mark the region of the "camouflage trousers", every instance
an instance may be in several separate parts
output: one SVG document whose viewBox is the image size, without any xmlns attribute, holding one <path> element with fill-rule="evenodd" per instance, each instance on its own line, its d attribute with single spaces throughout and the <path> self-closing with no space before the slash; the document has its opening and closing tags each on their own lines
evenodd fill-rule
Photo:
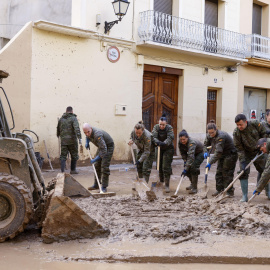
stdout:
<svg viewBox="0 0 270 270">
<path fill-rule="evenodd" d="M 253 163 L 258 173 L 257 181 L 260 177 L 260 176 L 264 170 L 266 163 L 267 158 L 267 154 L 265 154 L 260 157 Z M 252 159 L 256 156 L 257 153 L 245 153 L 245 159 L 246 165 L 248 165 Z M 249 177 L 250 171 L 250 166 L 248 169 L 244 171 L 244 172 L 239 179 L 242 180 L 246 179 L 246 181 Z"/>
<path fill-rule="evenodd" d="M 160 160 L 159 173 L 159 177 L 161 182 L 164 182 L 164 179 L 167 180 L 165 179 L 169 180 L 172 173 L 172 169 L 171 165 L 173 160 L 174 150 L 174 148 L 173 147 L 163 150 L 164 149 L 160 150 Z"/>
<path fill-rule="evenodd" d="M 114 143 L 111 143 L 107 145 L 107 152 L 105 156 L 101 159 L 95 163 L 95 166 L 96 170 L 99 180 L 101 183 L 102 187 L 107 187 L 109 184 L 109 180 L 110 170 L 109 168 L 114 149 Z M 95 181 L 94 185 L 97 186 L 98 186 L 97 180 L 95 176 Z M 99 150 L 98 150 L 95 155 L 96 157 L 99 153 Z"/>
<path fill-rule="evenodd" d="M 203 152 L 201 153 L 196 156 L 195 157 L 194 161 L 191 165 L 187 171 L 187 174 L 186 175 L 190 180 L 192 183 L 192 177 L 193 175 L 197 176 L 200 175 L 200 166 L 202 163 L 204 159 L 204 154 Z"/>
<path fill-rule="evenodd" d="M 68 153 L 70 153 L 71 157 L 71 160 L 77 160 L 79 159 L 78 150 L 78 142 L 75 143 L 70 145 L 62 145 L 61 143 L 61 151 L 60 160 L 62 160 L 66 161 Z"/>
<path fill-rule="evenodd" d="M 225 189 L 233 180 L 236 163 L 238 158 L 237 153 L 229 155 L 228 155 L 219 159 L 218 161 L 216 173 L 215 177 L 216 181 L 216 189 L 217 191 L 221 191 Z M 234 191 L 234 189 L 232 186 L 228 191 L 229 193 Z"/>
<path fill-rule="evenodd" d="M 137 167 L 139 178 L 145 178 L 145 179 L 148 183 L 150 175 L 152 167 L 153 162 L 155 158 L 155 152 L 153 151 L 151 151 L 149 156 L 141 163 L 137 166 Z M 136 161 L 138 161 L 139 160 L 143 153 L 142 151 L 139 151 L 136 156 Z"/>
</svg>

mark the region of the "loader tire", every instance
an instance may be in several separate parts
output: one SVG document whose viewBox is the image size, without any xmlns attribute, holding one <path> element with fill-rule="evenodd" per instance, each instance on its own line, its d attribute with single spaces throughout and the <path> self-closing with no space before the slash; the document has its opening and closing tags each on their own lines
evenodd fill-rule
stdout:
<svg viewBox="0 0 270 270">
<path fill-rule="evenodd" d="M 24 230 L 30 219 L 33 211 L 33 205 L 31 193 L 30 191 L 23 181 L 19 180 L 16 176 L 7 174 L 0 174 L 0 243 L 13 238 Z"/>
</svg>

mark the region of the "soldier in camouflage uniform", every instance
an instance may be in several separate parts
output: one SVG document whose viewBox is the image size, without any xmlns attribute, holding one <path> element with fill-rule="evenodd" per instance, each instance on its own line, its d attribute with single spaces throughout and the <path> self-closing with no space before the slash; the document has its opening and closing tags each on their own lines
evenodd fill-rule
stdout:
<svg viewBox="0 0 270 270">
<path fill-rule="evenodd" d="M 233 180 L 234 173 L 236 165 L 237 159 L 237 151 L 234 145 L 232 137 L 226 132 L 218 130 L 215 124 L 210 122 L 207 126 L 207 130 L 208 134 L 206 136 L 204 143 L 204 152 L 205 152 L 204 156 L 206 159 L 208 155 L 207 151 L 207 147 L 210 146 L 215 147 L 214 155 L 210 158 L 209 163 L 205 166 L 210 170 L 212 164 L 218 162 L 215 178 L 216 180 L 216 192 L 213 193 L 212 196 L 216 196 L 226 188 Z M 234 196 L 234 188 L 232 187 L 227 191 L 227 195 Z"/>
<path fill-rule="evenodd" d="M 86 122 L 83 126 L 83 130 L 86 136 L 86 143 L 85 145 L 86 149 L 90 149 L 89 143 L 91 142 L 98 148 L 94 159 L 91 160 L 91 164 L 95 163 L 95 166 L 98 177 L 101 182 L 102 186 L 102 191 L 106 193 L 109 182 L 110 169 L 109 168 L 114 149 L 114 142 L 110 135 L 106 132 L 100 129 L 91 126 Z M 88 188 L 90 190 L 98 189 L 99 187 L 95 176 L 95 181 L 93 186 Z"/>
<path fill-rule="evenodd" d="M 265 127 L 267 135 L 268 135 L 269 138 L 270 136 L 270 111 L 268 108 L 266 111 L 266 121 L 262 121 L 261 124 Z"/>
<path fill-rule="evenodd" d="M 270 109 L 267 109 L 266 112 L 266 121 L 262 121 L 261 124 L 265 127 L 266 131 L 267 137 L 270 138 Z M 265 187 L 265 192 L 269 199 L 270 193 L 270 184 L 267 184 Z"/>
<path fill-rule="evenodd" d="M 64 172 L 65 168 L 65 165 L 68 153 L 69 152 L 71 156 L 71 169 L 70 173 L 73 174 L 77 174 L 76 167 L 77 160 L 79 159 L 78 150 L 78 144 L 77 139 L 79 139 L 79 143 L 81 144 L 81 134 L 76 114 L 73 114 L 73 108 L 69 106 L 70 107 L 67 107 L 66 111 L 63 115 L 58 122 L 57 129 L 57 137 L 59 137 L 60 135 L 61 141 L 61 153 L 60 157 L 61 165 L 61 172 Z"/>
<path fill-rule="evenodd" d="M 137 154 L 136 158 L 136 162 L 139 178 L 145 177 L 144 178 L 148 184 L 149 180 L 149 179 L 152 167 L 152 164 L 154 160 L 155 156 L 155 146 L 153 140 L 152 134 L 147 130 L 145 128 L 142 122 L 142 120 L 135 125 L 134 129 L 131 133 L 130 142 L 127 144 L 132 145 L 134 142 L 138 148 L 139 152 Z"/>
<path fill-rule="evenodd" d="M 193 194 L 197 193 L 197 190 L 198 176 L 200 173 L 200 166 L 204 159 L 203 150 L 203 144 L 199 141 L 190 137 L 186 131 L 187 130 L 182 130 L 179 134 L 179 145 L 178 143 L 179 150 L 184 161 L 184 169 L 181 176 L 185 174 L 190 179 L 191 185 L 185 189 L 189 190 L 189 194 Z"/>
<path fill-rule="evenodd" d="M 259 181 L 257 185 L 256 190 L 252 193 L 255 194 L 255 192 L 258 196 L 261 193 L 264 188 L 270 185 L 269 181 L 270 177 L 270 154 L 269 156 L 270 148 L 270 139 L 263 138 L 258 140 L 257 145 L 258 149 L 263 152 L 263 153 L 268 154 L 266 165 Z M 267 196 L 270 201 L 270 191 L 268 188 L 267 192 Z"/>
<path fill-rule="evenodd" d="M 174 138 L 174 134 L 173 129 L 171 125 L 167 124 L 167 120 L 165 115 L 163 115 L 160 119 L 158 124 L 155 125 L 152 132 L 153 137 L 155 145 L 160 147 L 160 163 L 159 174 L 160 182 L 164 182 L 165 180 L 165 190 L 168 194 L 170 192 L 169 185 L 170 181 L 170 177 L 172 173 L 172 169 L 171 165 L 173 160 L 174 150 L 174 146 L 173 142 Z"/>
<path fill-rule="evenodd" d="M 234 131 L 233 134 L 234 143 L 237 150 L 240 164 L 240 169 L 243 170 L 258 153 L 257 142 L 261 138 L 263 138 L 267 136 L 265 127 L 257 120 L 253 120 L 247 121 L 245 114 L 238 114 L 235 118 L 235 122 L 237 126 Z M 241 202 L 248 202 L 248 179 L 250 171 L 249 167 L 242 175 L 240 178 L 241 187 L 242 191 L 242 197 Z M 254 162 L 254 166 L 258 172 L 257 182 L 259 180 L 265 166 L 267 156 L 263 155 Z"/>
</svg>

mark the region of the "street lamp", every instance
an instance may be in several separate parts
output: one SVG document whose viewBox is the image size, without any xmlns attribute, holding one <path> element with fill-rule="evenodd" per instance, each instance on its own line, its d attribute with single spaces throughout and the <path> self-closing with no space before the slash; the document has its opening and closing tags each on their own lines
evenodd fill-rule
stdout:
<svg viewBox="0 0 270 270">
<path fill-rule="evenodd" d="M 122 20 L 123 16 L 125 16 L 129 6 L 130 2 L 127 1 L 129 0 L 116 0 L 112 3 L 114 10 L 114 12 L 118 19 L 119 20 L 117 20 L 110 22 L 105 21 L 105 34 L 107 34 L 113 26 L 114 24 L 118 24 L 118 22 Z"/>
</svg>

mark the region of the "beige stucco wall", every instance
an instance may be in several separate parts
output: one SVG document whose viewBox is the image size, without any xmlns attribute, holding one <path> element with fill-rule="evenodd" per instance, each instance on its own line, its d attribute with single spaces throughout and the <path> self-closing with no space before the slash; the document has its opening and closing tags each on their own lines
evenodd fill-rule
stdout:
<svg viewBox="0 0 270 270">
<path fill-rule="evenodd" d="M 29 129 L 30 125 L 31 103 L 30 104 L 31 88 L 31 69 L 32 47 L 31 45 L 32 41 L 32 24 L 28 23 L 17 35 L 13 37 L 11 41 L 0 51 L 0 69 L 1 69 L 9 73 L 10 75 L 7 79 L 3 79 L 3 83 L 1 85 L 5 90 L 10 102 L 13 112 L 15 120 L 15 127 L 14 132 L 22 132 L 23 129 Z M 10 109 L 5 106 L 6 113 L 11 129 L 12 125 L 9 110 Z M 1 94 L 2 101 L 6 105 L 5 97 Z"/>
<path fill-rule="evenodd" d="M 195 0 L 183 1 L 179 0 L 179 12 L 177 16 L 194 21 L 202 23 L 204 23 L 204 1 L 202 0 Z"/>
<path fill-rule="evenodd" d="M 61 117 L 67 106 L 73 106 L 75 115 L 77 114 L 80 125 L 86 122 L 105 130 L 113 137 L 116 145 L 113 159 L 118 160 L 127 160 L 129 153 L 127 143 L 131 131 L 134 126 L 142 117 L 141 107 L 142 103 L 142 78 L 143 68 L 135 63 L 137 57 L 128 46 L 117 45 L 121 53 L 120 60 L 116 63 L 111 63 L 107 58 L 107 48 L 102 47 L 100 41 L 91 39 L 85 39 L 39 30 L 33 29 L 32 83 L 31 108 L 31 128 L 40 134 L 41 140 L 46 139 L 47 144 L 50 154 L 53 159 L 59 156 L 58 151 L 56 132 L 57 117 Z M 122 104 L 127 106 L 127 116 L 115 116 L 115 104 Z M 84 149 L 84 153 L 79 155 L 81 160 L 87 157 L 87 153 Z M 41 142 L 38 146 L 44 154 L 44 147 Z M 92 147 L 93 154 L 95 149 Z"/>
</svg>

